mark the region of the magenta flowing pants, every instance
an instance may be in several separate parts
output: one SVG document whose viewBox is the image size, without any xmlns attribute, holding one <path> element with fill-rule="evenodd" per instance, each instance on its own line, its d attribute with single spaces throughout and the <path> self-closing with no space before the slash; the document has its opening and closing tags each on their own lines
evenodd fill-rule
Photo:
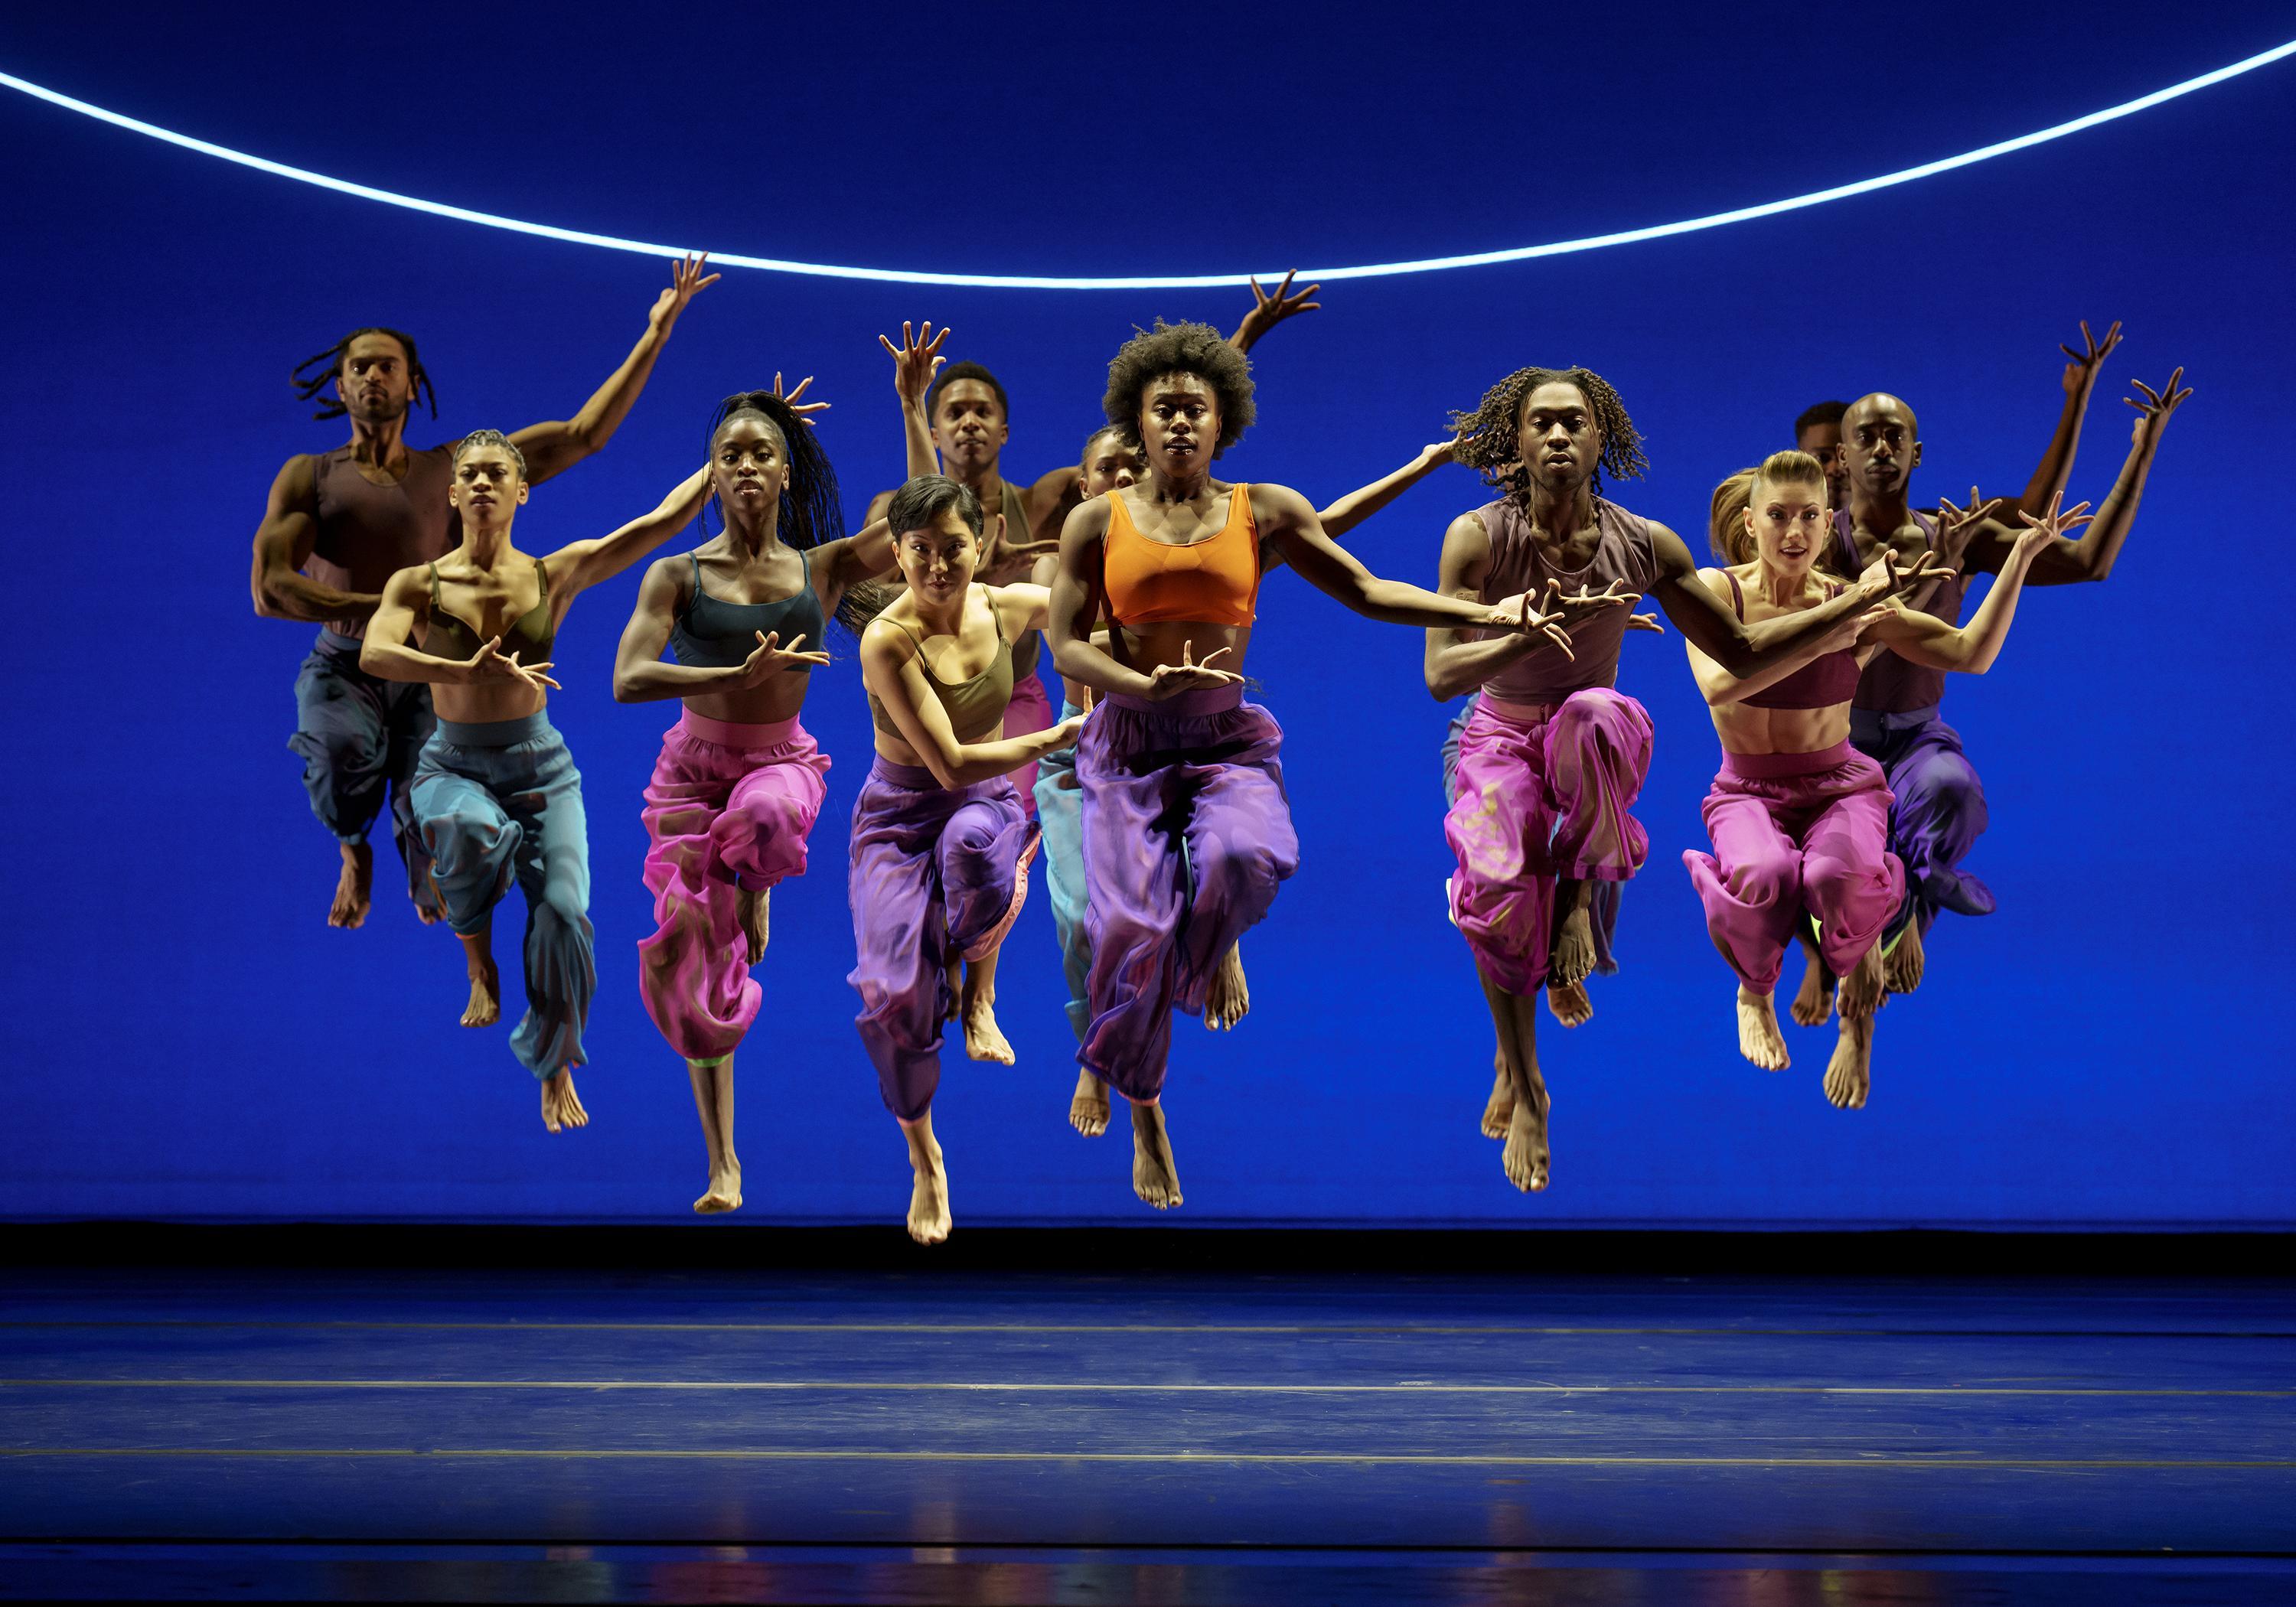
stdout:
<svg viewBox="0 0 2296 1607">
<path fill-rule="evenodd" d="M 1727 753 L 1702 810 L 1715 851 L 1712 856 L 1687 849 L 1682 857 L 1704 907 L 1714 944 L 1750 991 L 1761 995 L 1775 988 L 1787 942 L 1805 909 L 1817 922 L 1822 956 L 1836 976 L 1847 974 L 1874 945 L 1904 894 L 1903 866 L 1887 848 L 1890 796 L 1882 767 L 1845 742 L 1831 749 L 1802 754 L 1743 755 Z"/>
<path fill-rule="evenodd" d="M 1046 730 L 1054 724 L 1053 712 L 1045 685 L 1035 672 L 1016 676 L 1002 727 L 1002 737 L 1012 739 Z M 1037 764 L 1034 761 L 1010 773 L 1025 811 L 1033 820 L 1037 809 L 1034 791 L 1038 773 Z"/>
<path fill-rule="evenodd" d="M 761 1005 L 761 989 L 750 975 L 738 916 L 738 890 L 764 890 L 807 868 L 808 835 L 822 807 L 830 762 L 795 718 L 774 724 L 740 724 L 707 718 L 687 709 L 664 736 L 657 765 L 644 793 L 643 820 L 650 840 L 642 878 L 654 898 L 655 932 L 639 942 L 641 996 L 650 1016 L 675 1052 L 690 1062 L 719 1060 L 737 1048 Z"/>
<path fill-rule="evenodd" d="M 1029 864 L 1037 850 L 1037 827 L 1026 816 L 1009 775 L 957 789 L 942 789 L 927 768 L 895 765 L 880 756 L 855 805 L 851 831 L 849 891 L 858 961 L 848 980 L 862 996 L 857 1026 L 877 1071 L 884 1103 L 899 1119 L 912 1121 L 926 1114 L 938 1086 L 939 1045 L 949 998 L 946 971 L 952 956 L 979 959 L 1000 944 L 1026 899 Z"/>
<path fill-rule="evenodd" d="M 1599 970 L 1615 972 L 1610 946 L 1618 909 L 1617 885 L 1632 877 L 1647 857 L 1648 832 L 1629 813 L 1647 774 L 1654 741 L 1651 720 L 1636 700 L 1611 689 L 1590 687 L 1552 705 L 1512 704 L 1487 694 L 1475 701 L 1459 739 L 1456 798 L 1444 823 L 1459 866 L 1451 881 L 1452 915 L 1485 977 L 1513 995 L 1531 996 L 1546 980 L 1557 878 L 1601 882 L 1591 901 Z"/>
<path fill-rule="evenodd" d="M 1296 871 L 1299 854 L 1279 762 L 1282 731 L 1267 709 L 1242 701 L 1241 686 L 1229 685 L 1152 701 L 1111 694 L 1094 712 L 1077 747 L 1091 961 L 1086 987 L 1090 1022 L 1078 1052 L 1079 1062 L 1129 1098 L 1144 1103 L 1157 1099 L 1166 1076 L 1172 1007 L 1201 1013 L 1210 980 L 1230 947 L 1268 912 L 1279 884 Z"/>
</svg>

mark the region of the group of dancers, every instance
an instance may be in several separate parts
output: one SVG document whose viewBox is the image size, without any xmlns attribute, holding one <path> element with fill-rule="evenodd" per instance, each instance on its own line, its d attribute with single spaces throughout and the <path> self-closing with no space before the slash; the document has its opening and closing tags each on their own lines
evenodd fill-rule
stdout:
<svg viewBox="0 0 2296 1607">
<path fill-rule="evenodd" d="M 701 258 L 680 261 L 635 348 L 574 418 L 416 450 L 405 439 L 411 408 L 435 397 L 410 336 L 366 327 L 297 367 L 297 394 L 351 425 L 349 444 L 283 467 L 254 543 L 256 611 L 323 626 L 297 680 L 297 750 L 314 810 L 341 851 L 329 924 L 357 927 L 371 906 L 371 829 L 387 806 L 417 916 L 450 926 L 465 950 L 468 1027 L 500 1019 L 492 914 L 514 882 L 526 899 L 525 1014 L 511 1037 L 553 1133 L 587 1122 L 573 1080 L 595 983 L 582 781 L 547 711 L 554 642 L 575 598 L 715 512 L 708 540 L 647 567 L 614 661 L 618 701 L 681 701 L 643 797 L 656 931 L 638 946 L 644 1005 L 689 1073 L 709 1164 L 697 1212 L 738 1209 L 734 1057 L 758 1013 L 773 887 L 803 870 L 830 764 L 800 719 L 834 619 L 854 635 L 875 743 L 849 840 L 859 1035 L 910 1152 L 910 1234 L 937 1242 L 951 1229 L 947 1169 L 931 1120 L 945 1025 L 955 1022 L 972 1058 L 1013 1062 L 994 1012 L 996 963 L 1037 867 L 1049 889 L 1080 1069 L 1068 1117 L 1079 1134 L 1105 1131 L 1113 1086 L 1130 1113 L 1135 1193 L 1158 1209 L 1183 1199 L 1161 1099 L 1176 1009 L 1226 1029 L 1250 1010 L 1240 942 L 1299 864 L 1274 717 L 1242 695 L 1262 575 L 1283 563 L 1359 615 L 1425 630 L 1425 685 L 1439 700 L 1472 693 L 1444 746 L 1450 914 L 1472 957 L 1495 1026 L 1494 1084 L 1481 1121 L 1517 1188 L 1545 1189 L 1551 1171 L 1537 1004 L 1568 1029 L 1592 1020 L 1587 978 L 1610 972 L 1620 895 L 1649 849 L 1633 810 L 1652 752 L 1649 715 L 1614 684 L 1628 632 L 1678 630 L 1723 750 L 1703 813 L 1712 849 L 1683 857 L 1735 988 L 1741 1052 L 1765 1070 L 1789 1063 L 1773 997 L 1790 945 L 1810 952 L 1792 1020 L 1839 1026 L 1823 1089 L 1845 1109 L 1867 1098 L 1876 1012 L 1923 981 L 1924 935 L 1939 910 L 1987 914 L 1991 893 L 1959 864 L 1986 824 L 1983 791 L 1939 706 L 1948 671 L 1983 674 L 2003 648 L 2022 586 L 2105 578 L 2128 534 L 2164 425 L 2191 390 L 2139 384 L 2130 453 L 2096 512 L 2062 503 L 2087 403 L 2120 327 L 2070 348 L 2058 429 L 2022 496 L 1915 509 L 1909 482 L 1923 451 L 1913 408 L 1882 392 L 1805 412 L 1793 444 L 1723 481 L 1709 513 L 1714 563 L 1607 493 L 1646 467 L 1636 427 L 1614 388 L 1587 369 L 1519 368 L 1404 466 L 1321 510 L 1287 487 L 1219 480 L 1213 464 L 1253 423 L 1252 342 L 1316 303 L 1316 289 L 1261 291 L 1236 332 L 1161 321 L 1122 345 L 1079 461 L 1021 486 L 1002 473 L 1008 398 L 989 369 L 942 358 L 948 332 L 906 326 L 892 356 L 908 475 L 851 535 L 800 384 L 728 396 L 708 420 L 705 461 L 647 513 L 607 535 L 529 554 L 512 537 L 531 488 L 605 446 L 692 299 L 718 279 Z M 1494 499 L 1450 522 L 1432 589 L 1377 577 L 1335 540 L 1447 463 L 1477 469 Z M 1995 578 L 1964 624 L 1967 577 Z M 1061 707 L 1036 673 L 1047 640 Z"/>
</svg>

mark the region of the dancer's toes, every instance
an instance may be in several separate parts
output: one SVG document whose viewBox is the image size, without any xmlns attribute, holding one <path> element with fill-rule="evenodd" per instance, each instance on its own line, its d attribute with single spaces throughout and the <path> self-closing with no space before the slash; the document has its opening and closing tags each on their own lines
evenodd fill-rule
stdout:
<svg viewBox="0 0 2296 1607">
<path fill-rule="evenodd" d="M 373 856 L 370 845 L 340 845 L 341 865 L 326 923 L 331 927 L 343 929 L 360 928 L 370 910 Z"/>
<path fill-rule="evenodd" d="M 1250 1007 L 1248 986 L 1240 955 L 1240 945 L 1232 945 L 1210 982 L 1203 1021 L 1208 1029 L 1230 1030 L 1248 1014 Z"/>
<path fill-rule="evenodd" d="M 496 1024 L 500 1018 L 499 976 L 496 967 L 490 962 L 470 977 L 471 989 L 465 1010 L 460 1019 L 460 1024 L 467 1028 L 483 1028 Z"/>
<path fill-rule="evenodd" d="M 1813 955 L 1808 958 L 1801 984 L 1790 1007 L 1790 1015 L 1796 1024 L 1808 1028 L 1822 1026 L 1833 1013 L 1835 980 L 1819 957 Z"/>
<path fill-rule="evenodd" d="M 1546 1002 L 1551 1013 L 1561 1025 L 1569 1029 L 1586 1024 L 1594 1016 L 1592 1003 L 1582 980 L 1562 985 L 1550 984 L 1546 991 Z"/>
<path fill-rule="evenodd" d="M 769 905 L 770 889 L 755 890 L 741 889 L 737 894 L 736 908 L 739 925 L 745 937 L 747 964 L 754 966 L 762 959 L 769 942 Z"/>
<path fill-rule="evenodd" d="M 964 1033 L 967 1055 L 973 1060 L 1011 1065 L 1015 1063 L 1015 1054 L 997 1024 L 993 1009 L 993 1000 L 983 997 L 968 1002 L 964 1008 Z"/>
<path fill-rule="evenodd" d="M 1829 1102 L 1839 1109 L 1852 1110 L 1865 1107 L 1870 1089 L 1871 1051 L 1874 1039 L 1874 1022 L 1871 1016 L 1853 1017 L 1845 1014 L 1841 1021 L 1837 1044 L 1823 1080 L 1823 1089 Z"/>
<path fill-rule="evenodd" d="M 717 1214 L 739 1209 L 742 1204 L 741 1170 L 737 1163 L 720 1170 L 713 1170 L 708 1191 L 693 1202 L 693 1210 L 700 1214 Z"/>
<path fill-rule="evenodd" d="M 1836 1008 L 1845 1019 L 1868 1019 L 1887 1002 L 1886 963 L 1877 943 L 1867 950 L 1850 972 L 1841 979 L 1837 989 Z"/>
<path fill-rule="evenodd" d="M 1135 1103 L 1129 1106 L 1135 1139 L 1133 1181 L 1136 1194 L 1144 1202 L 1159 1209 L 1175 1208 L 1183 1202 L 1175 1164 L 1160 1105 L 1144 1105 Z"/>
<path fill-rule="evenodd" d="M 1741 1054 L 1758 1068 L 1771 1071 L 1782 1070 L 1791 1062 L 1775 1013 L 1773 994 L 1756 994 L 1741 984 L 1736 996 L 1736 1016 Z"/>
<path fill-rule="evenodd" d="M 1593 936 L 1590 909 L 1583 906 L 1570 911 L 1554 935 L 1548 967 L 1549 987 L 1568 988 L 1580 983 L 1594 970 L 1597 956 Z"/>
<path fill-rule="evenodd" d="M 1088 1137 L 1101 1136 L 1105 1130 L 1111 1114 L 1107 1086 L 1089 1070 L 1080 1069 L 1077 1086 L 1073 1095 L 1069 1118 L 1071 1126 L 1081 1135 Z"/>
<path fill-rule="evenodd" d="M 566 1067 L 544 1080 L 541 1086 L 541 1114 L 546 1130 L 556 1135 L 565 1128 L 586 1127 L 588 1117 L 575 1091 L 570 1067 Z"/>
<path fill-rule="evenodd" d="M 939 1146 L 935 1144 L 922 1164 L 913 1160 L 914 1177 L 912 1199 L 906 1218 L 906 1228 L 913 1240 L 922 1244 L 937 1244 L 947 1239 L 952 1228 L 946 1168 Z"/>
<path fill-rule="evenodd" d="M 1925 953 L 1919 922 L 1916 918 L 1906 925 L 1885 962 L 1885 986 L 1888 993 L 1903 995 L 1912 994 L 1920 988 L 1925 971 Z"/>
<path fill-rule="evenodd" d="M 1495 1054 L 1495 1080 L 1480 1124 L 1480 1131 L 1484 1136 L 1496 1140 L 1506 1138 L 1514 1104 L 1513 1085 L 1502 1055 Z"/>
<path fill-rule="evenodd" d="M 1509 1181 L 1523 1192 L 1542 1192 L 1549 1185 L 1550 1168 L 1546 1100 L 1516 1101 L 1509 1119 L 1503 1152 L 1503 1166 Z"/>
</svg>

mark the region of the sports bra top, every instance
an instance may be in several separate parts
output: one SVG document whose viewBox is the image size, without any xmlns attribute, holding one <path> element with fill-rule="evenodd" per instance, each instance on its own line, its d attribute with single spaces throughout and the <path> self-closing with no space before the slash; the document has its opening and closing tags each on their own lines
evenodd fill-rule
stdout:
<svg viewBox="0 0 2296 1607">
<path fill-rule="evenodd" d="M 1775 709 L 1804 709 L 1825 708 L 1849 702 L 1856 690 L 1860 672 L 1855 650 L 1843 649 L 1823 654 L 1761 692 L 1738 700 L 1744 706 Z M 1733 594 L 1734 611 L 1742 623 L 1744 617 L 1742 589 L 1735 575 L 1725 570 Z M 1845 587 L 1833 584 L 1828 599 L 1840 595 Z"/>
<path fill-rule="evenodd" d="M 1185 545 L 1153 541 L 1138 533 L 1119 490 L 1106 493 L 1111 508 L 1103 549 L 1103 587 L 1110 617 L 1124 627 L 1181 620 L 1247 628 L 1253 623 L 1260 570 L 1258 536 L 1246 484 L 1232 487 L 1228 520 L 1215 536 Z"/>
<path fill-rule="evenodd" d="M 922 638 L 906 626 L 899 626 L 918 643 L 916 665 L 948 717 L 956 742 L 977 742 L 999 726 L 1011 699 L 1014 677 L 1011 645 L 1003 633 L 1001 615 L 991 606 L 997 635 L 997 649 L 989 664 L 976 676 L 957 683 L 944 682 L 935 676 L 923 657 Z M 873 692 L 867 696 L 876 730 L 905 742 L 906 738 Z"/>
<path fill-rule="evenodd" d="M 685 666 L 728 668 L 743 663 L 757 648 L 759 634 L 778 634 L 777 647 L 791 651 L 803 636 L 803 651 L 822 652 L 825 619 L 810 578 L 790 596 L 763 603 L 738 604 L 710 597 L 703 589 L 697 553 L 688 554 L 693 566 L 691 596 L 684 611 L 674 619 L 668 644 L 677 662 Z"/>
<path fill-rule="evenodd" d="M 516 653 L 523 666 L 548 663 L 554 635 L 546 568 L 541 560 L 535 562 L 540 594 L 537 604 L 502 630 L 500 652 L 504 657 Z M 428 629 L 421 651 L 438 658 L 467 661 L 488 638 L 463 619 L 444 609 L 437 562 L 430 563 L 430 592 Z"/>
</svg>

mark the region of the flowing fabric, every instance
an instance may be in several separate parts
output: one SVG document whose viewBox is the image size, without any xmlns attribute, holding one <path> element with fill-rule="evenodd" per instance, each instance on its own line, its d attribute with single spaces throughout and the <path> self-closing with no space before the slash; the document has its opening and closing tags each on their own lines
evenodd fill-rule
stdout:
<svg viewBox="0 0 2296 1607">
<path fill-rule="evenodd" d="M 409 892 L 419 907 L 434 914 L 441 910 L 411 794 L 420 753 L 436 725 L 428 685 L 384 680 L 359 668 L 360 640 L 322 628 L 296 678 L 297 728 L 287 745 L 304 760 L 303 779 L 315 815 L 340 844 L 364 844 L 388 802 L 394 841 L 406 873 Z"/>
</svg>

